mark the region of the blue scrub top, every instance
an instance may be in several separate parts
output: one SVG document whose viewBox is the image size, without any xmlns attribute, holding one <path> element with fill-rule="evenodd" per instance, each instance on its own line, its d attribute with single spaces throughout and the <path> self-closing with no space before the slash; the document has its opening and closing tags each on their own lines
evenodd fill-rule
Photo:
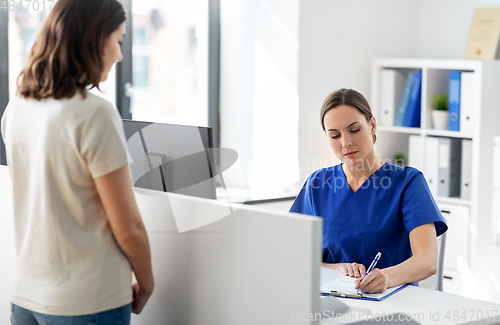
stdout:
<svg viewBox="0 0 500 325">
<path fill-rule="evenodd" d="M 413 167 L 401 167 L 386 163 L 366 180 L 354 194 L 349 186 L 341 165 L 325 168 L 315 172 L 308 178 L 290 210 L 292 212 L 323 217 L 323 263 L 362 263 L 367 269 L 378 251 L 383 255 L 377 264 L 377 268 L 385 268 L 399 264 L 412 256 L 408 234 L 416 227 L 431 222 L 435 224 L 437 237 L 447 231 L 447 226 L 435 202 L 422 173 Z"/>
</svg>

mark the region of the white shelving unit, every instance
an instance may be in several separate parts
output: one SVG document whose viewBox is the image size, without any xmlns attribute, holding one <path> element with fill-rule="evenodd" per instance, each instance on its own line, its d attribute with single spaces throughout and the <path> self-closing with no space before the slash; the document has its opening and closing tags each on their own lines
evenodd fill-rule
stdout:
<svg viewBox="0 0 500 325">
<path fill-rule="evenodd" d="M 382 159 L 393 161 L 395 154 L 401 152 L 408 158 L 410 135 L 417 135 L 421 137 L 420 153 L 425 160 L 425 137 L 445 137 L 472 140 L 472 157 L 471 196 L 469 201 L 456 197 L 434 197 L 440 209 L 452 210 L 461 215 L 458 219 L 451 213 L 448 218 L 455 218 L 449 221 L 450 228 L 448 235 L 447 250 L 451 254 L 457 253 L 462 261 L 458 263 L 445 261 L 445 278 L 452 278 L 445 287 L 448 291 L 474 297 L 484 297 L 485 289 L 491 297 L 500 292 L 500 288 L 491 285 L 492 280 L 500 284 L 500 274 L 491 268 L 492 263 L 500 265 L 500 254 L 491 254 L 495 237 L 492 228 L 492 196 L 493 158 L 493 138 L 500 135 L 500 61 L 454 60 L 420 59 L 374 59 L 372 63 L 372 88 L 370 101 L 375 117 L 379 116 L 383 109 L 380 105 L 381 97 L 381 76 L 383 69 L 394 69 L 404 75 L 417 70 L 422 70 L 421 107 L 421 128 L 412 128 L 389 126 L 379 126 L 377 133 L 379 139 L 376 146 L 377 153 Z M 449 83 L 449 75 L 450 71 L 475 72 L 474 95 L 474 112 L 471 117 L 472 131 L 466 134 L 462 132 L 436 130 L 432 128 L 431 113 L 431 100 L 434 94 L 447 92 Z M 469 279 L 465 286 L 460 279 Z M 457 247 L 467 251 L 453 251 Z M 475 281 L 475 285 L 468 285 Z M 425 176 L 426 171 L 422 170 Z"/>
</svg>

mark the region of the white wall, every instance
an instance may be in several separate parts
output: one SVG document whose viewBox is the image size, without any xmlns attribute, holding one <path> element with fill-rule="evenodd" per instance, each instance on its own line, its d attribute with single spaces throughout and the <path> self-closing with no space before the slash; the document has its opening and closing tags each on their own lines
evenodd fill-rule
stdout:
<svg viewBox="0 0 500 325">
<path fill-rule="evenodd" d="M 354 0 L 350 1 L 338 0 L 301 0 L 300 16 L 299 89 L 299 153 L 300 171 L 302 180 L 315 170 L 336 162 L 328 147 L 319 123 L 319 110 L 322 102 L 329 92 L 342 87 L 357 89 L 370 100 L 370 63 L 372 58 L 391 57 L 405 57 L 458 59 L 462 58 L 474 9 L 480 7 L 500 7 L 500 0 Z"/>
<path fill-rule="evenodd" d="M 300 41 L 299 62 L 299 162 L 301 178 L 307 177 L 314 170 L 331 164 L 335 161 L 328 147 L 319 122 L 319 112 L 321 103 L 331 91 L 343 87 L 356 89 L 369 98 L 370 86 L 370 68 L 372 57 L 413 57 L 417 55 L 418 23 L 419 2 L 415 0 L 349 0 L 303 0 L 300 4 L 300 26 L 299 37 Z"/>
<path fill-rule="evenodd" d="M 465 48 L 471 22 L 475 8 L 487 8 L 500 7 L 500 0 L 419 0 L 418 21 L 418 47 L 417 56 L 421 58 L 461 59 Z"/>
</svg>

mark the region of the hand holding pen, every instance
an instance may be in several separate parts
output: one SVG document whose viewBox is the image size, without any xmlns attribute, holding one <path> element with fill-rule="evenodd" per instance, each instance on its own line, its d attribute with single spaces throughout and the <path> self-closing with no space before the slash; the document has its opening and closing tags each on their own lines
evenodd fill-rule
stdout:
<svg viewBox="0 0 500 325">
<path fill-rule="evenodd" d="M 366 293 L 383 292 L 387 287 L 387 279 L 385 275 L 382 271 L 378 269 L 371 275 L 369 277 L 365 283 L 363 282 L 370 272 L 372 272 L 374 269 L 381 256 L 381 252 L 378 252 L 374 259 L 367 270 L 363 277 L 355 282 L 355 288 L 362 291 Z"/>
</svg>

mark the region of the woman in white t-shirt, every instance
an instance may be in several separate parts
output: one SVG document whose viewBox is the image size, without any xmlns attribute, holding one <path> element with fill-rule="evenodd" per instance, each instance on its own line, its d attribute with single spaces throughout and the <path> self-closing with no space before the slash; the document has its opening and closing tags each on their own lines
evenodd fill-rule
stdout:
<svg viewBox="0 0 500 325">
<path fill-rule="evenodd" d="M 59 0 L 54 6 L 37 38 L 26 64 L 18 79 L 18 92 L 6 108 L 1 124 L 13 186 L 16 247 L 18 269 L 12 292 L 11 319 L 13 325 L 51 324 L 129 324 L 131 312 L 140 313 L 153 291 L 154 284 L 148 238 L 134 198 L 128 167 L 124 134 L 120 116 L 112 104 L 87 92 L 89 86 L 98 88 L 100 83 L 106 79 L 113 64 L 122 59 L 120 46 L 125 30 L 125 12 L 118 0 Z M 132 271 L 138 282 L 132 285 Z"/>
</svg>

